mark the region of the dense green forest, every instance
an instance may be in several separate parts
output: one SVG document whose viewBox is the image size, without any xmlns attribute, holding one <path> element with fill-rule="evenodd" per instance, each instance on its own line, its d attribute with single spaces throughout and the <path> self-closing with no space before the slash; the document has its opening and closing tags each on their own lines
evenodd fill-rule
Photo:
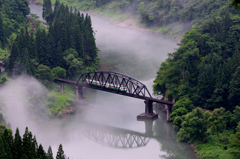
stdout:
<svg viewBox="0 0 240 159">
<path fill-rule="evenodd" d="M 220 15 L 203 21 L 198 25 L 192 28 L 182 39 L 178 49 L 174 52 L 169 54 L 165 62 L 162 63 L 158 71 L 153 87 L 155 94 L 161 94 L 165 96 L 170 100 L 176 99 L 171 116 L 174 126 L 178 131 L 178 141 L 186 141 L 191 143 L 195 143 L 199 158 L 240 158 L 240 115 L 240 97 L 239 85 L 240 67 L 240 10 L 232 9 L 222 10 Z M 211 113 L 202 111 L 202 109 L 192 109 L 195 107 L 200 107 L 209 110 L 213 110 Z"/>
<path fill-rule="evenodd" d="M 48 116 L 59 116 L 59 113 L 62 109 L 67 107 L 74 103 L 74 87 L 66 85 L 64 94 L 60 94 L 60 86 L 56 83 L 53 82 L 54 76 L 69 79 L 75 80 L 80 74 L 86 72 L 95 71 L 99 68 L 98 50 L 95 43 L 94 33 L 92 29 L 91 20 L 91 16 L 81 14 L 76 10 L 62 4 L 56 1 L 54 10 L 53 11 L 51 1 L 45 1 L 43 9 L 43 16 L 46 20 L 48 25 L 44 26 L 38 24 L 36 20 L 30 20 L 35 22 L 22 26 L 17 35 L 6 48 L 6 50 L 10 49 L 10 56 L 4 60 L 5 72 L 0 74 L 0 85 L 8 83 L 11 79 L 19 76 L 20 75 L 28 75 L 36 77 L 39 81 L 47 87 L 44 93 L 40 92 L 32 91 L 27 87 L 20 85 L 17 86 L 18 90 L 28 97 L 28 106 L 31 111 L 31 114 L 45 118 Z M 0 100 L 0 112 L 5 107 L 4 100 Z"/>
<path fill-rule="evenodd" d="M 31 131 L 28 130 L 28 127 L 26 127 L 25 132 L 22 137 L 20 136 L 19 129 L 17 128 L 14 136 L 13 137 L 12 130 L 3 125 L 0 124 L 0 158 L 3 159 L 49 159 L 53 159 L 53 154 L 51 146 L 49 146 L 47 153 L 46 153 L 41 144 L 38 145 L 36 137 L 32 135 Z M 67 157 L 64 153 L 62 145 L 60 143 L 56 157 L 56 159 L 64 159 Z"/>
<path fill-rule="evenodd" d="M 138 18 L 141 24 L 142 24 L 146 27 L 150 28 L 157 32 L 170 35 L 174 37 L 182 37 L 185 33 L 191 29 L 193 25 L 197 25 L 203 21 L 212 17 L 223 15 L 225 10 L 229 10 L 233 11 L 232 2 L 227 0 L 61 0 L 61 2 L 68 4 L 77 8 L 81 10 L 90 10 L 102 15 L 109 16 L 115 16 L 115 20 L 116 19 L 124 20 L 128 18 Z M 40 2 L 43 0 L 37 0 Z"/>
<path fill-rule="evenodd" d="M 0 0 L 0 47 L 0 59 L 2 59 L 5 57 L 5 53 L 7 57 L 8 55 L 8 49 L 7 49 L 10 44 L 11 40 L 12 42 L 12 36 L 14 39 L 18 33 L 21 28 L 26 26 L 28 20 L 26 16 L 27 15 L 30 13 L 30 10 L 28 6 L 28 0 Z"/>
<path fill-rule="evenodd" d="M 52 11 L 52 6 L 50 1 L 46 1 L 43 8 L 43 16 L 49 25 L 48 30 L 42 29 L 37 29 L 36 32 L 30 32 L 26 29 L 22 29 L 20 33 L 14 41 L 11 50 L 11 54 L 6 64 L 7 65 L 6 69 L 10 75 L 26 73 L 34 76 L 43 81 L 52 81 L 52 71 L 56 76 L 60 76 L 63 78 L 67 78 L 72 79 L 76 76 L 78 76 L 85 71 L 93 71 L 98 69 L 99 59 L 98 61 L 97 54 L 98 50 L 95 43 L 94 33 L 92 29 L 91 18 L 89 15 L 84 16 L 75 10 L 56 1 L 54 11 Z"/>
</svg>

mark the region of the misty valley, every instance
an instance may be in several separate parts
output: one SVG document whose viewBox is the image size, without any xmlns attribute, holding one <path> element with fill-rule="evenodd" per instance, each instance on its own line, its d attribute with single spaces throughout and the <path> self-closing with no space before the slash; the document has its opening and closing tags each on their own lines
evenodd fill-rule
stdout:
<svg viewBox="0 0 240 159">
<path fill-rule="evenodd" d="M 161 0 L 20 0 L 0 1 L 0 155 L 0 159 L 112 159 L 132 158 L 137 159 L 224 159 L 236 159 L 240 157 L 240 81 L 240 29 L 239 2 L 234 0 L 228 1 L 220 0 L 216 1 L 210 0 L 171 0 L 167 1 Z"/>
</svg>

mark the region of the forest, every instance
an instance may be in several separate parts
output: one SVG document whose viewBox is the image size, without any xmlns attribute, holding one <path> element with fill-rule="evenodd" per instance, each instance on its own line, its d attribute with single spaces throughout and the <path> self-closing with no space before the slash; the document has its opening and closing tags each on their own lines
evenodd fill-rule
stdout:
<svg viewBox="0 0 240 159">
<path fill-rule="evenodd" d="M 41 144 L 38 145 L 38 143 L 36 137 L 32 135 L 31 131 L 28 130 L 28 126 L 26 128 L 22 138 L 20 134 L 18 127 L 13 137 L 12 130 L 8 128 L 4 125 L 0 125 L 0 158 L 5 159 L 54 159 L 52 149 L 50 145 L 47 152 L 46 153 Z M 67 158 L 65 154 L 64 153 L 63 147 L 60 143 L 56 157 L 56 159 L 65 159 Z"/>
<path fill-rule="evenodd" d="M 62 4 L 57 0 L 52 10 L 52 4 L 50 0 L 45 0 L 43 8 L 43 16 L 47 23 L 46 25 L 37 20 L 37 16 L 32 14 L 29 15 L 30 11 L 27 0 L 14 0 L 8 1 L 4 0 L 0 0 L 0 10 L 1 14 L 0 21 L 0 35 L 1 53 L 1 57 L 4 61 L 5 72 L 0 74 L 0 87 L 7 84 L 10 80 L 23 75 L 33 76 L 44 85 L 48 88 L 43 91 L 33 91 L 27 87 L 19 85 L 17 90 L 28 97 L 28 106 L 32 119 L 38 120 L 39 119 L 43 120 L 55 116 L 60 116 L 59 111 L 71 105 L 74 99 L 73 88 L 66 85 L 65 94 L 59 93 L 59 88 L 58 84 L 53 82 L 54 76 L 73 80 L 82 73 L 91 71 L 95 71 L 99 68 L 98 50 L 95 43 L 94 33 L 92 29 L 91 16 L 81 14 L 77 10 Z M 0 99 L 0 158 L 19 159 L 37 158 L 42 159 L 53 159 L 51 145 L 46 153 L 42 145 L 37 143 L 36 137 L 26 128 L 23 137 L 20 136 L 19 130 L 17 127 L 15 135 L 12 134 L 11 125 L 4 120 L 3 115 L 5 107 L 4 100 Z M 55 159 L 63 159 L 67 158 L 64 153 L 61 143 Z"/>
<path fill-rule="evenodd" d="M 238 0 L 232 2 L 225 0 L 60 0 L 62 2 L 75 7 L 81 10 L 90 10 L 98 14 L 101 14 L 107 17 L 114 17 L 113 19 L 122 21 L 131 18 L 135 18 L 139 19 L 139 25 L 142 27 L 146 27 L 156 32 L 169 35 L 176 38 L 180 38 L 186 34 L 192 27 L 192 26 L 197 25 L 203 21 L 212 17 L 220 16 L 223 14 L 222 10 L 234 10 L 234 7 L 232 7 L 232 3 L 237 5 Z M 37 0 L 40 2 L 43 0 Z"/>
<path fill-rule="evenodd" d="M 173 106 L 173 111 L 171 115 L 171 119 L 177 132 L 178 141 L 182 141 L 194 143 L 199 158 L 240 158 L 240 106 L 240 99 L 239 101 L 240 91 L 239 89 L 240 85 L 240 45 L 240 18 L 239 14 L 240 10 L 232 9 L 222 10 L 221 16 L 217 16 L 206 20 L 191 29 L 182 39 L 178 49 L 174 52 L 168 54 L 168 58 L 161 65 L 158 71 L 153 87 L 155 94 L 161 94 L 166 96 L 170 101 L 174 99 L 177 100 Z"/>
<path fill-rule="evenodd" d="M 46 114 L 49 116 L 58 116 L 61 110 L 71 105 L 74 101 L 73 86 L 66 86 L 65 94 L 61 94 L 59 91 L 60 88 L 58 84 L 53 82 L 54 78 L 52 77 L 59 77 L 67 79 L 76 80 L 80 74 L 87 72 L 92 72 L 98 70 L 99 64 L 98 53 L 98 49 L 96 46 L 94 34 L 91 22 L 91 18 L 87 13 L 85 16 L 76 10 L 63 4 L 58 1 L 54 4 L 55 8 L 53 10 L 51 0 L 45 0 L 43 7 L 43 16 L 47 23 L 47 25 L 40 25 L 43 27 L 35 27 L 40 26 L 30 22 L 24 27 L 20 29 L 18 34 L 9 45 L 10 54 L 11 55 L 4 60 L 5 73 L 0 74 L 0 84 L 7 83 L 5 82 L 11 79 L 9 77 L 15 78 L 21 75 L 28 75 L 36 77 L 40 82 L 48 88 L 48 92 L 43 95 L 30 93 L 27 88 L 21 88 L 23 93 L 29 96 L 29 100 L 34 101 L 34 96 L 39 96 L 41 102 L 31 102 L 36 104 L 30 104 L 34 114 L 39 114 L 37 110 Z M 47 111 L 38 109 L 39 104 L 43 106 L 47 104 Z M 31 17 L 31 21 L 38 21 L 32 17 Z M 43 100 L 47 98 L 47 101 Z"/>
<path fill-rule="evenodd" d="M 14 0 L 8 1 L 4 0 L 0 0 L 0 15 L 1 13 L 0 20 L 0 59 L 2 59 L 6 56 L 8 56 L 8 54 L 7 49 L 10 44 L 12 37 L 16 37 L 18 33 L 18 30 L 27 25 L 28 20 L 26 16 L 27 15 L 30 13 L 30 9 L 28 6 L 28 1 L 26 0 Z"/>
<path fill-rule="evenodd" d="M 91 17 L 88 15 L 85 16 L 77 11 L 56 1 L 54 11 L 52 11 L 52 6 L 51 1 L 45 1 L 43 9 L 43 16 L 46 20 L 48 24 L 48 29 L 38 29 L 34 32 L 26 28 L 21 30 L 20 33 L 14 41 L 11 47 L 11 54 L 8 61 L 6 63 L 6 69 L 10 75 L 15 74 L 20 74 L 24 73 L 35 76 L 39 79 L 46 82 L 48 81 L 52 81 L 51 70 L 52 70 L 54 76 L 60 76 L 63 78 L 74 79 L 75 76 L 78 76 L 85 71 L 87 72 L 97 70 L 99 62 L 97 55 L 98 50 L 95 43 L 94 33 L 92 29 L 91 21 Z"/>
</svg>

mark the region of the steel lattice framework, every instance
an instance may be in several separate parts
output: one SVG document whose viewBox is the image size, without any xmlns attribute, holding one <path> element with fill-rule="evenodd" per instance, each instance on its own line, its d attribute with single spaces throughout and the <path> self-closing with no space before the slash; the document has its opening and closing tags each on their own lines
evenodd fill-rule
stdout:
<svg viewBox="0 0 240 159">
<path fill-rule="evenodd" d="M 117 89 L 113 90 L 110 91 L 116 93 L 120 92 L 118 90 L 122 88 L 126 89 L 125 92 L 121 92 L 121 94 L 130 94 L 137 97 L 137 96 L 142 97 L 148 97 L 152 98 L 152 97 L 147 88 L 144 84 L 137 80 L 129 76 L 120 73 L 112 72 L 108 72 L 103 71 L 99 72 L 92 72 L 84 74 L 81 75 L 77 82 L 77 84 L 84 83 L 82 84 L 90 85 L 94 83 L 94 81 L 97 81 L 99 84 L 98 88 L 99 87 L 103 87 L 101 88 L 107 90 L 106 86 L 110 85 Z"/>
<path fill-rule="evenodd" d="M 117 148 L 133 148 L 142 147 L 147 145 L 150 139 L 149 137 L 143 136 L 138 134 L 130 133 L 124 132 L 126 133 L 117 132 L 119 133 L 108 131 L 98 131 L 93 129 L 91 130 L 87 130 L 85 133 L 86 136 L 90 139 L 103 145 L 112 147 Z"/>
</svg>

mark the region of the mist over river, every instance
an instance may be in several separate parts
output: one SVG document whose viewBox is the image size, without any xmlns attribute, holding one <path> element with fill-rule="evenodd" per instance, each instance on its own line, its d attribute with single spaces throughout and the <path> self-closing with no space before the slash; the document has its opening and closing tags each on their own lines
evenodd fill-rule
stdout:
<svg viewBox="0 0 240 159">
<path fill-rule="evenodd" d="M 11 124 L 14 131 L 18 126 L 22 135 L 26 126 L 28 126 L 30 131 L 37 137 L 38 143 L 42 143 L 45 150 L 51 145 L 55 156 L 60 143 L 62 144 L 65 154 L 71 158 L 78 159 L 162 159 L 166 158 L 177 159 L 192 159 L 196 158 L 192 148 L 188 144 L 176 142 L 176 133 L 173 129 L 170 123 L 166 123 L 166 115 L 160 111 L 156 110 L 159 115 L 158 119 L 152 122 L 137 121 L 136 116 L 144 112 L 144 105 L 143 100 L 97 91 L 94 95 L 88 94 L 90 104 L 76 113 L 76 114 L 70 117 L 62 119 L 55 119 L 47 124 L 36 124 L 32 121 L 28 120 L 27 115 L 23 112 L 16 117 L 16 115 L 9 113 L 7 119 Z M 113 71 L 123 73 L 141 81 L 147 85 L 148 89 L 152 92 L 152 84 L 161 63 L 167 58 L 167 54 L 174 51 L 178 46 L 173 40 L 160 37 L 150 32 L 146 32 L 125 28 L 118 27 L 107 20 L 91 14 L 92 23 L 93 27 L 96 32 L 96 44 L 100 51 L 99 56 L 101 63 L 109 68 Z M 42 7 L 34 4 L 30 4 L 31 12 L 41 17 L 42 11 Z M 24 103 L 18 109 L 24 110 Z"/>
</svg>

